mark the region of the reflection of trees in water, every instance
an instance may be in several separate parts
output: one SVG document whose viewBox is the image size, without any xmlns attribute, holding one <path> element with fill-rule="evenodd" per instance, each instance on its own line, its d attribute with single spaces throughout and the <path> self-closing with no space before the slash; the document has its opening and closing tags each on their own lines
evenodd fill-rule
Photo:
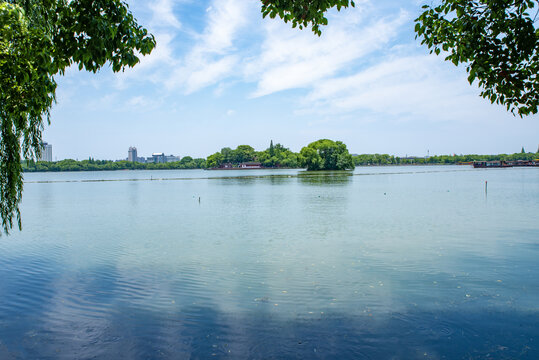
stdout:
<svg viewBox="0 0 539 360">
<path fill-rule="evenodd" d="M 272 185 L 279 185 L 289 183 L 291 179 L 295 178 L 295 175 L 263 175 L 259 176 L 250 176 L 234 177 L 230 177 L 214 178 L 217 180 L 223 185 L 252 185 L 264 183 L 268 183 Z"/>
<path fill-rule="evenodd" d="M 215 181 L 223 185 L 249 185 L 262 184 L 281 185 L 288 184 L 292 181 L 296 181 L 295 178 L 299 178 L 300 184 L 311 185 L 344 185 L 350 183 L 353 175 L 354 175 L 352 171 L 303 171 L 298 174 L 260 175 L 232 176 L 209 178 L 211 181 Z"/>
<path fill-rule="evenodd" d="M 129 194 L 129 201 L 131 206 L 133 207 L 137 207 L 139 202 L 140 191 L 139 186 L 139 182 L 137 181 L 130 181 L 129 184 L 128 190 Z"/>
<path fill-rule="evenodd" d="M 218 181 L 220 185 L 252 185 L 256 184 L 257 180 L 255 177 L 225 177 L 221 178 L 216 178 L 211 180 Z"/>
<path fill-rule="evenodd" d="M 268 182 L 272 185 L 279 185 L 286 184 L 290 183 L 292 176 L 271 176 L 265 179 Z"/>
<path fill-rule="evenodd" d="M 299 182 L 304 185 L 347 185 L 351 183 L 353 172 L 349 171 L 322 171 L 320 172 L 305 172 L 298 175 Z"/>
</svg>

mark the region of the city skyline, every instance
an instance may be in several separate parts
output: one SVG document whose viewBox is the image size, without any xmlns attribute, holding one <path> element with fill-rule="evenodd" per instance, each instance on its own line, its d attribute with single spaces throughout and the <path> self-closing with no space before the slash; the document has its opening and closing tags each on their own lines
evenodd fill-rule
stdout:
<svg viewBox="0 0 539 360">
<path fill-rule="evenodd" d="M 157 37 L 157 48 L 134 68 L 116 75 L 107 69 L 91 75 L 71 67 L 63 77 L 58 77 L 57 103 L 52 110 L 51 125 L 44 130 L 44 138 L 55 144 L 57 158 L 124 158 L 126 148 L 135 143 L 141 145 L 138 150 L 148 154 L 147 149 L 158 149 L 168 154 L 183 154 L 195 157 L 204 157 L 223 148 L 247 144 L 258 150 L 266 147 L 271 138 L 296 152 L 308 143 L 323 138 L 344 141 L 352 153 L 387 153 L 401 156 L 412 155 L 467 153 L 492 154 L 517 152 L 523 147 L 530 152 L 538 148 L 539 116 L 515 117 L 501 107 L 479 97 L 479 88 L 468 84 L 464 68 L 456 67 L 439 56 L 432 55 L 414 39 L 413 20 L 421 11 L 418 1 L 361 2 L 356 8 L 329 14 L 329 24 L 320 38 L 307 30 L 300 31 L 276 19 L 261 19 L 260 2 L 251 0 L 191 1 L 158 0 L 146 2 L 128 1 L 135 17 Z"/>
</svg>

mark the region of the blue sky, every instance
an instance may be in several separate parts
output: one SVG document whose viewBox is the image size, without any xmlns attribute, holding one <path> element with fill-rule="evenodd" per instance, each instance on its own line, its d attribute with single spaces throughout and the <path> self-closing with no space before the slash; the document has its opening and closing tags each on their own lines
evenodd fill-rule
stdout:
<svg viewBox="0 0 539 360">
<path fill-rule="evenodd" d="M 114 75 L 108 66 L 95 75 L 70 68 L 64 76 L 58 78 L 57 103 L 53 108 L 51 125 L 45 128 L 43 139 L 53 144 L 54 159 L 75 158 L 119 159 L 127 157 L 128 146 L 136 146 L 140 155 L 147 156 L 156 151 L 183 156 L 204 157 L 225 147 L 248 144 L 259 150 L 265 149 L 271 140 L 297 151 L 310 142 L 322 138 L 345 141 L 351 153 L 387 153 L 401 155 L 480 153 L 517 153 L 523 145 L 527 151 L 536 151 L 539 144 L 539 116 L 521 119 L 479 97 L 479 89 L 467 83 L 465 70 L 432 55 L 413 38 L 414 18 L 419 14 L 422 2 L 413 0 L 359 1 L 356 8 L 329 13 L 329 23 L 319 38 L 309 30 L 294 29 L 277 19 L 261 19 L 259 0 L 150 0 L 128 2 L 135 17 L 157 37 L 157 48 L 134 68 Z"/>
</svg>

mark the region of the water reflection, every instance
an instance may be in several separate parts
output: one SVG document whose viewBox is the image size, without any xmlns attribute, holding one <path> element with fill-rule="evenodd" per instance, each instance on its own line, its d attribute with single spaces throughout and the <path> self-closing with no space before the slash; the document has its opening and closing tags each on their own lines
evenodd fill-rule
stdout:
<svg viewBox="0 0 539 360">
<path fill-rule="evenodd" d="M 287 184 L 291 182 L 293 177 L 296 177 L 292 175 L 285 175 L 283 176 L 270 176 L 266 178 L 264 178 L 264 181 L 268 182 L 272 185 L 282 185 Z"/>
<path fill-rule="evenodd" d="M 539 316 L 536 311 L 506 310 L 474 305 L 440 307 L 432 310 L 413 303 L 398 311 L 379 312 L 370 309 L 357 313 L 334 307 L 323 311 L 298 313 L 292 316 L 271 301 L 253 300 L 254 307 L 233 312 L 223 310 L 220 297 L 207 298 L 184 291 L 195 284 L 177 283 L 181 291 L 175 292 L 163 278 L 157 278 L 153 289 L 145 289 L 125 282 L 118 270 L 110 267 L 94 268 L 86 273 L 55 272 L 59 265 L 49 261 L 41 264 L 49 275 L 29 281 L 24 275 L 12 276 L 0 270 L 3 281 L 0 285 L 4 295 L 0 300 L 0 358 L 129 358 L 133 359 L 156 358 L 304 358 L 377 359 L 385 358 L 416 359 L 504 358 L 536 359 Z M 35 258 L 3 259 L 1 270 L 15 261 L 23 268 L 35 267 Z M 22 281 L 31 291 L 22 290 L 17 282 Z M 142 303 L 138 300 L 142 292 L 148 295 Z"/>
<path fill-rule="evenodd" d="M 316 186 L 335 185 L 337 186 L 342 185 L 347 185 L 352 181 L 353 177 L 353 171 L 322 171 L 312 172 L 306 171 L 298 173 L 298 178 L 299 182 L 303 185 L 312 185 Z"/>
<path fill-rule="evenodd" d="M 537 174 L 516 169 L 489 174 L 489 204 L 484 204 L 483 172 L 438 172 L 434 166 L 429 172 L 351 176 L 348 172 L 290 174 L 286 172 L 241 172 L 241 178 L 122 182 L 87 182 L 67 183 L 26 183 L 23 207 L 24 231 L 0 240 L 0 359 L 9 358 L 279 358 L 447 358 L 539 358 L 537 344 L 538 252 L 539 226 L 529 216 L 539 212 L 539 190 Z M 61 182 L 66 174 L 55 174 Z"/>
<path fill-rule="evenodd" d="M 48 212 L 47 210 L 50 209 L 54 201 L 55 190 L 55 186 L 47 186 L 39 185 L 37 186 L 39 193 L 39 204 L 38 202 L 39 207 L 43 210 L 43 213 L 46 217 Z"/>
<path fill-rule="evenodd" d="M 139 203 L 140 191 L 140 186 L 139 182 L 135 181 L 131 182 L 128 182 L 129 201 L 131 205 L 133 208 L 137 208 Z"/>
<path fill-rule="evenodd" d="M 252 176 L 253 177 L 246 176 L 242 176 L 244 177 L 232 177 L 228 178 L 218 177 L 210 179 L 211 181 L 215 182 L 220 185 L 224 186 L 251 185 L 255 185 L 260 179 L 260 178 Z"/>
</svg>

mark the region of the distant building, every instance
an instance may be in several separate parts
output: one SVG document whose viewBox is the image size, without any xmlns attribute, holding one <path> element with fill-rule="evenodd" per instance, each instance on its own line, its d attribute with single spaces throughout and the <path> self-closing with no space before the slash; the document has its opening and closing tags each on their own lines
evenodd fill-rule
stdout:
<svg viewBox="0 0 539 360">
<path fill-rule="evenodd" d="M 143 163 L 160 163 L 175 162 L 180 161 L 180 156 L 168 155 L 168 156 L 161 152 L 157 153 L 153 153 L 152 156 L 146 158 L 144 157 L 138 157 L 137 151 L 137 147 L 129 147 L 127 161 Z"/>
<path fill-rule="evenodd" d="M 153 159 L 153 162 L 156 163 L 164 163 L 166 162 L 165 155 L 164 153 L 153 153 L 151 158 L 148 158 L 148 162 L 150 162 L 150 159 Z"/>
<path fill-rule="evenodd" d="M 257 169 L 262 168 L 262 164 L 259 162 L 244 162 L 239 165 L 240 168 L 245 169 Z"/>
<path fill-rule="evenodd" d="M 41 161 L 52 162 L 52 145 L 47 143 L 48 142 L 42 142 L 41 145 L 41 155 L 38 161 Z"/>
<path fill-rule="evenodd" d="M 180 157 L 179 156 L 169 155 L 170 156 L 165 156 L 165 162 L 176 162 L 180 161 Z"/>
<path fill-rule="evenodd" d="M 131 162 L 136 162 L 138 161 L 137 152 L 137 148 L 135 147 L 129 147 L 128 154 L 128 158 L 127 160 Z"/>
</svg>

